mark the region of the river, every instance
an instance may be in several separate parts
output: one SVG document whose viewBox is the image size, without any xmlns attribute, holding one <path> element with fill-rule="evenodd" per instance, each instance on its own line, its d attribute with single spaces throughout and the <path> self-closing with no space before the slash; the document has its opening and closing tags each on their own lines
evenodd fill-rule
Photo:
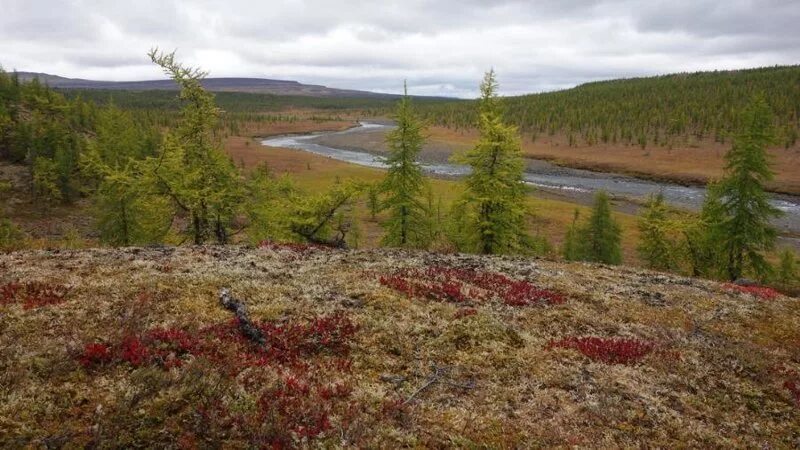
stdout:
<svg viewBox="0 0 800 450">
<path fill-rule="evenodd" d="M 705 194 L 705 188 L 698 186 L 685 186 L 672 183 L 651 181 L 623 175 L 567 168 L 552 165 L 544 161 L 528 160 L 528 167 L 524 175 L 526 182 L 542 190 L 562 196 L 585 199 L 597 190 L 604 190 L 616 198 L 626 199 L 635 203 L 643 200 L 651 193 L 662 192 L 667 203 L 675 207 L 695 211 L 700 210 Z M 273 137 L 261 141 L 263 146 L 296 149 L 359 165 L 376 168 L 386 168 L 383 157 L 369 152 L 352 149 L 337 148 L 320 144 L 314 141 L 324 136 L 360 133 L 384 132 L 393 127 L 390 125 L 360 121 L 360 126 L 343 131 Z M 800 235 L 800 197 L 775 194 L 772 200 L 773 204 L 785 214 L 774 222 L 781 233 L 795 236 Z M 424 171 L 432 175 L 448 177 L 461 177 L 469 173 L 469 167 L 457 164 L 426 161 L 420 161 Z"/>
</svg>

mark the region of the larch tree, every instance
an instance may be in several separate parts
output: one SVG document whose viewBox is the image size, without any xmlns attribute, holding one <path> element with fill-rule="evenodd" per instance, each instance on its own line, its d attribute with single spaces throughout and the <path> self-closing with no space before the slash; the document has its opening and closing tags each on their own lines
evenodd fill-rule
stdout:
<svg viewBox="0 0 800 450">
<path fill-rule="evenodd" d="M 594 204 L 588 221 L 579 233 L 579 240 L 581 248 L 581 259 L 589 261 L 611 264 L 619 264 L 621 260 L 621 227 L 612 217 L 609 196 L 603 191 L 599 191 L 595 196 Z"/>
<path fill-rule="evenodd" d="M 466 215 L 463 219 L 467 249 L 483 254 L 504 254 L 525 251 L 531 247 L 531 240 L 525 231 L 526 221 L 526 189 L 523 177 L 524 166 L 517 129 L 504 123 L 497 95 L 498 86 L 494 71 L 490 70 L 486 74 L 480 87 L 481 91 L 479 121 L 480 138 L 476 146 L 460 158 L 460 162 L 470 166 L 472 170 L 466 179 L 466 192 L 454 210 Z"/>
<path fill-rule="evenodd" d="M 195 244 L 201 244 L 213 238 L 220 243 L 227 243 L 229 236 L 229 230 L 244 196 L 243 182 L 235 166 L 223 152 L 214 132 L 220 112 L 215 105 L 213 95 L 202 87 L 201 81 L 207 74 L 195 68 L 186 67 L 174 60 L 174 53 L 162 53 L 155 49 L 148 53 L 152 61 L 161 67 L 180 86 L 180 98 L 183 102 L 180 125 L 166 135 L 161 154 L 152 160 L 153 170 L 161 189 L 189 219 L 188 234 Z"/>
<path fill-rule="evenodd" d="M 751 270 L 756 276 L 764 277 L 770 270 L 763 253 L 773 248 L 777 233 L 769 221 L 780 215 L 780 211 L 772 205 L 764 187 L 774 176 L 766 149 L 774 140 L 771 111 L 765 99 L 761 96 L 756 96 L 742 113 L 739 128 L 735 135 L 732 147 L 726 155 L 726 163 L 725 174 L 720 183 L 720 193 L 724 214 L 722 221 L 714 226 L 719 227 L 725 258 L 725 271 L 728 278 L 734 280 L 742 277 L 747 270 Z"/>
<path fill-rule="evenodd" d="M 573 216 L 573 220 L 566 232 L 562 248 L 562 255 L 566 261 L 570 261 L 581 260 L 581 246 L 579 241 L 579 225 L 580 211 L 576 208 Z"/>
<path fill-rule="evenodd" d="M 718 278 L 723 268 L 721 243 L 725 236 L 719 226 L 724 218 L 724 211 L 722 203 L 720 189 L 718 184 L 708 184 L 706 194 L 700 214 L 697 219 L 688 221 L 683 227 L 684 243 L 684 248 L 690 267 L 690 275 L 697 277 L 703 276 L 710 278 Z"/>
<path fill-rule="evenodd" d="M 784 248 L 780 253 L 779 262 L 774 276 L 776 285 L 781 288 L 784 292 L 789 292 L 798 287 L 800 283 L 800 270 L 798 267 L 797 257 L 794 251 L 788 248 Z"/>
<path fill-rule="evenodd" d="M 640 238 L 637 248 L 639 256 L 649 268 L 660 270 L 671 270 L 675 268 L 675 242 L 670 238 L 671 228 L 668 208 L 665 203 L 663 193 L 659 192 L 658 194 L 651 195 L 638 220 L 638 226 Z"/>
<path fill-rule="evenodd" d="M 388 171 L 381 189 L 385 196 L 382 208 L 388 210 L 388 219 L 382 224 L 386 232 L 382 241 L 383 245 L 402 247 L 427 247 L 430 242 L 429 212 L 426 210 L 423 197 L 425 185 L 425 179 L 417 159 L 424 142 L 423 130 L 424 126 L 413 110 L 410 98 L 404 85 L 404 95 L 399 101 L 395 112 L 396 128 L 387 134 L 386 140 L 389 148 L 389 154 L 386 160 Z"/>
</svg>

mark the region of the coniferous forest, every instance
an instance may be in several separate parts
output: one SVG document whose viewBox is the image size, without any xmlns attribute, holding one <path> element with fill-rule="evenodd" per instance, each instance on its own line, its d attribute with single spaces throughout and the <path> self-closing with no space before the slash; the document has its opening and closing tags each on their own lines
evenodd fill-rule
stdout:
<svg viewBox="0 0 800 450">
<path fill-rule="evenodd" d="M 590 145 L 600 143 L 620 143 L 645 146 L 671 146 L 689 139 L 712 139 L 721 143 L 729 142 L 740 123 L 740 114 L 754 94 L 764 94 L 773 113 L 778 143 L 789 148 L 797 143 L 800 126 L 800 66 L 786 66 L 733 71 L 686 73 L 651 77 L 592 82 L 561 91 L 511 97 L 503 99 L 506 119 L 534 138 L 559 133 L 569 136 L 571 141 Z M 476 107 L 466 102 L 425 105 L 422 109 L 424 117 L 433 123 L 456 128 L 472 127 L 477 119 Z"/>
</svg>

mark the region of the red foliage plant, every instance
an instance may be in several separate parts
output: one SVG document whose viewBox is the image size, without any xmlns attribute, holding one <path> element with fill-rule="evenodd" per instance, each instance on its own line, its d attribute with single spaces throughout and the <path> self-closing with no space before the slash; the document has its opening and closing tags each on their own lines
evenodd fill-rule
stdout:
<svg viewBox="0 0 800 450">
<path fill-rule="evenodd" d="M 789 379 L 784 382 L 783 387 L 789 391 L 794 399 L 795 403 L 800 406 L 800 378 L 795 378 L 793 379 Z"/>
<path fill-rule="evenodd" d="M 594 361 L 598 361 L 608 364 L 632 364 L 638 362 L 654 350 L 655 346 L 652 342 L 642 341 L 634 339 L 620 338 L 605 338 L 589 336 L 587 337 L 569 337 L 556 341 L 552 341 L 547 345 L 547 349 L 559 348 L 574 349 L 580 352 Z"/>
<path fill-rule="evenodd" d="M 352 386 L 337 376 L 350 372 L 349 347 L 358 327 L 344 313 L 335 313 L 305 321 L 291 321 L 286 323 L 268 322 L 254 324 L 263 336 L 263 344 L 245 337 L 235 320 L 198 329 L 194 332 L 175 328 L 154 328 L 138 335 L 127 335 L 114 345 L 88 343 L 77 359 L 87 369 L 112 364 L 129 364 L 134 367 L 155 366 L 167 369 L 179 368 L 191 358 L 206 359 L 210 364 L 198 366 L 232 380 L 259 399 L 257 410 L 245 412 L 230 411 L 221 400 L 194 406 L 207 427 L 216 427 L 228 433 L 232 428 L 254 430 L 249 436 L 257 442 L 280 448 L 295 447 L 299 441 L 324 436 L 332 430 L 332 415 L 344 415 L 351 403 Z"/>
<path fill-rule="evenodd" d="M 743 286 L 732 283 L 725 283 L 724 288 L 729 291 L 744 293 L 751 295 L 762 300 L 772 300 L 776 298 L 780 295 L 779 292 L 772 288 L 763 286 Z"/>
<path fill-rule="evenodd" d="M 773 370 L 776 374 L 784 379 L 783 388 L 789 391 L 796 405 L 800 406 L 800 373 L 796 370 L 781 364 L 775 367 Z"/>
<path fill-rule="evenodd" d="M 100 343 L 90 343 L 85 345 L 83 352 L 79 357 L 79 361 L 85 368 L 106 364 L 112 362 L 113 356 L 111 349 L 108 345 Z"/>
<path fill-rule="evenodd" d="M 423 269 L 406 269 L 398 271 L 393 274 L 380 277 L 379 283 L 410 296 L 424 297 L 435 300 L 459 303 L 474 301 L 487 301 L 497 297 L 508 306 L 526 306 L 540 304 L 560 304 L 565 302 L 565 297 L 560 293 L 538 287 L 528 281 L 512 279 L 500 273 L 476 271 L 476 270 L 433 266 Z"/>
<path fill-rule="evenodd" d="M 63 285 L 34 282 L 21 283 L 17 282 L 10 282 L 0 286 L 0 304 L 5 305 L 17 302 L 23 302 L 23 309 L 29 309 L 58 304 L 64 301 L 69 289 Z"/>
</svg>

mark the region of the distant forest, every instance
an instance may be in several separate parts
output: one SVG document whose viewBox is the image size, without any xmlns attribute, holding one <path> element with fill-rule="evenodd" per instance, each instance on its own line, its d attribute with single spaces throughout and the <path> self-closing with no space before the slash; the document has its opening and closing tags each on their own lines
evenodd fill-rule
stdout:
<svg viewBox="0 0 800 450">
<path fill-rule="evenodd" d="M 740 113 L 753 94 L 760 93 L 766 97 L 775 117 L 778 145 L 790 147 L 797 143 L 800 129 L 800 66 L 780 66 L 745 70 L 685 73 L 652 77 L 593 82 L 560 91 L 501 98 L 504 119 L 517 127 L 534 141 L 541 136 L 564 135 L 570 145 L 591 145 L 604 143 L 646 146 L 673 146 L 711 139 L 725 144 L 738 125 Z M 299 108 L 334 111 L 357 110 L 366 116 L 389 116 L 397 99 L 371 98 L 328 98 L 225 92 L 215 93 L 216 104 L 225 111 L 235 114 L 253 114 Z M 180 103 L 174 91 L 156 91 L 64 90 L 68 98 L 82 98 L 103 106 L 111 102 L 124 109 L 159 111 L 178 111 Z M 478 118 L 474 101 L 416 97 L 412 101 L 429 124 L 459 129 L 473 128 Z"/>
<path fill-rule="evenodd" d="M 504 118 L 535 140 L 540 136 L 562 134 L 568 136 L 570 145 L 606 143 L 671 146 L 692 139 L 701 140 L 710 138 L 725 143 L 737 127 L 741 112 L 755 93 L 763 94 L 773 112 L 780 145 L 788 147 L 796 145 L 800 123 L 800 66 L 781 66 L 746 70 L 685 73 L 644 78 L 622 79 L 589 83 L 562 91 L 503 98 Z M 477 122 L 477 110 L 471 101 L 420 105 L 421 114 L 432 124 L 456 128 L 470 128 Z"/>
</svg>

